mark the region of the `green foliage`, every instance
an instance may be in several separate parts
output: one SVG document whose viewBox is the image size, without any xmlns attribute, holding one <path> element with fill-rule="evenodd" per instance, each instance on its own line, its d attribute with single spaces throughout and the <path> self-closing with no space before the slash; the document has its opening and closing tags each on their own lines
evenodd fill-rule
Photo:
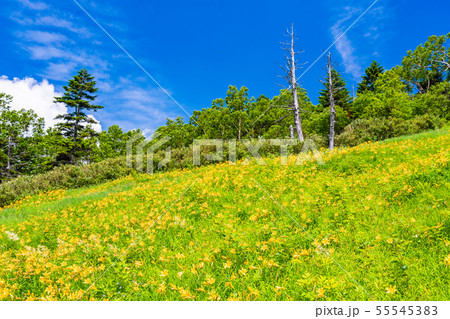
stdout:
<svg viewBox="0 0 450 319">
<path fill-rule="evenodd" d="M 304 128 L 308 135 L 320 135 L 328 140 L 329 133 L 330 129 L 330 107 L 324 108 L 322 109 L 320 105 L 313 109 L 313 113 L 307 114 L 303 122 Z M 335 131 L 338 135 L 352 120 L 348 117 L 348 112 L 343 109 L 340 105 L 335 105 L 336 116 Z"/>
<path fill-rule="evenodd" d="M 340 108 L 350 116 L 351 106 L 352 102 L 352 98 L 349 91 L 346 87 L 346 82 L 342 75 L 335 69 L 333 67 L 331 75 L 333 83 L 334 89 L 335 87 L 334 97 L 336 108 Z M 319 105 L 324 109 L 330 108 L 329 89 L 329 79 L 328 74 L 323 83 L 325 87 L 320 91 L 319 100 Z"/>
<path fill-rule="evenodd" d="M 32 173 L 36 171 L 40 164 L 40 159 L 37 155 L 39 150 L 38 143 L 43 134 L 44 124 L 44 120 L 40 118 L 31 110 L 20 109 L 19 111 L 10 109 L 9 103 L 12 101 L 12 97 L 4 94 L 0 94 L 0 182 L 5 179 L 9 179 L 20 174 Z"/>
<path fill-rule="evenodd" d="M 425 93 L 429 91 L 431 87 L 443 81 L 445 78 L 449 76 L 450 56 L 450 48 L 448 42 L 450 38 L 450 33 L 446 35 L 436 36 L 434 35 L 429 37 L 425 43 L 420 45 L 413 51 L 408 51 L 402 62 L 402 78 L 417 89 L 418 93 Z"/>
<path fill-rule="evenodd" d="M 127 167 L 123 156 L 115 159 L 108 159 L 101 162 L 83 166 L 66 165 L 57 167 L 50 171 L 43 174 L 39 174 L 34 176 L 21 176 L 11 181 L 0 184 L 0 207 L 7 205 L 23 197 L 43 192 L 60 189 L 78 188 L 101 183 L 106 181 L 115 179 L 130 174 L 133 170 Z"/>
<path fill-rule="evenodd" d="M 416 96 L 414 103 L 414 112 L 417 114 L 429 114 L 445 119 L 446 121 L 450 121 L 450 82 L 442 82 L 432 87 L 428 93 Z"/>
<path fill-rule="evenodd" d="M 111 158 L 115 158 L 121 156 L 126 156 L 126 144 L 129 138 L 133 137 L 135 135 L 140 133 L 140 130 L 135 130 L 124 132 L 118 125 L 114 125 L 110 127 L 109 126 L 108 130 L 100 132 L 97 137 L 97 142 L 93 148 L 94 157 L 96 162 Z"/>
<path fill-rule="evenodd" d="M 397 118 L 375 118 L 359 119 L 355 120 L 345 128 L 344 132 L 337 136 L 336 143 L 339 146 L 355 146 L 367 142 L 374 142 L 405 135 L 410 135 L 419 133 L 425 131 L 441 128 L 446 123 L 441 118 L 426 114 L 408 120 L 404 120 Z"/>
<path fill-rule="evenodd" d="M 375 83 L 378 78 L 378 76 L 384 72 L 384 68 L 377 62 L 373 61 L 369 67 L 365 70 L 365 74 L 362 78 L 362 82 L 358 84 L 357 93 L 358 95 L 363 93 L 367 91 L 375 91 Z"/>
<path fill-rule="evenodd" d="M 354 118 L 387 117 L 392 117 L 404 119 L 412 118 L 413 113 L 410 95 L 406 91 L 406 86 L 402 81 L 399 74 L 399 70 L 394 68 L 379 75 L 375 82 L 373 91 L 366 91 L 358 96 L 353 103 L 352 108 L 352 113 Z"/>
<path fill-rule="evenodd" d="M 56 124 L 64 136 L 70 140 L 69 148 L 66 153 L 66 157 L 71 164 L 74 164 L 81 159 L 89 161 L 93 146 L 93 138 L 95 133 L 90 124 L 94 124 L 97 122 L 85 113 L 87 111 L 96 111 L 103 108 L 103 106 L 91 104 L 96 98 L 95 94 L 98 90 L 95 85 L 94 77 L 90 75 L 86 69 L 82 69 L 69 81 L 68 85 L 63 87 L 65 91 L 63 96 L 54 98 L 55 103 L 64 103 L 70 109 L 74 110 L 66 114 L 57 116 L 56 119 L 60 119 L 64 122 Z"/>
</svg>

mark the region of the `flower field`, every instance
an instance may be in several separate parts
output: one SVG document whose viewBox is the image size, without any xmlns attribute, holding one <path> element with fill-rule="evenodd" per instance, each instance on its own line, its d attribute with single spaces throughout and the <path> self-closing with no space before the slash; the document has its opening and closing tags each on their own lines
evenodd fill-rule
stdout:
<svg viewBox="0 0 450 319">
<path fill-rule="evenodd" d="M 61 190 L 25 198 L 0 210 L 0 300 L 445 300 L 450 297 L 450 245 L 449 194 L 450 178 L 449 165 L 450 133 L 447 128 L 414 136 L 390 140 L 380 143 L 366 143 L 356 147 L 323 154 L 324 166 L 309 159 L 295 166 L 296 157 L 290 157 L 287 166 L 281 166 L 278 159 L 266 159 L 267 165 L 261 166 L 252 161 L 249 165 L 222 164 L 152 175 L 143 174 L 126 177 L 94 187 L 74 190 Z"/>
</svg>

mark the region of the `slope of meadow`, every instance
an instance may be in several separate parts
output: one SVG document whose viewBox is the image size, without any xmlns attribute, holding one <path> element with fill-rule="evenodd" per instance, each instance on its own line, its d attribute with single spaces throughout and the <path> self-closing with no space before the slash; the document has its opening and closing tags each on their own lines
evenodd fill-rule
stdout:
<svg viewBox="0 0 450 319">
<path fill-rule="evenodd" d="M 310 160 L 294 166 L 296 158 L 290 157 L 288 166 L 281 166 L 278 159 L 266 159 L 267 165 L 235 165 L 223 164 L 160 174 L 131 176 L 93 187 L 75 190 L 61 190 L 26 198 L 0 210 L 0 300 L 268 300 L 447 300 L 450 295 L 450 276 L 449 165 L 450 131 L 444 129 L 423 134 L 376 143 L 366 143 L 356 147 L 323 154 L 324 166 Z"/>
</svg>

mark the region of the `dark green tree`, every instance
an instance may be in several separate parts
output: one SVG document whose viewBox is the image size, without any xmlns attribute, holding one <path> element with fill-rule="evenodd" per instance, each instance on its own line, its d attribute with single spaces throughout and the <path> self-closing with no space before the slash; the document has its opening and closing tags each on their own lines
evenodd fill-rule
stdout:
<svg viewBox="0 0 450 319">
<path fill-rule="evenodd" d="M 70 140 L 70 164 L 75 164 L 80 157 L 85 156 L 92 151 L 92 143 L 90 143 L 90 139 L 95 136 L 95 132 L 92 128 L 90 124 L 96 124 L 95 120 L 88 116 L 85 112 L 90 111 L 96 111 L 103 108 L 103 106 L 92 104 L 95 100 L 97 96 L 95 94 L 98 90 L 95 85 L 94 77 L 90 75 L 86 69 L 82 69 L 69 81 L 68 85 L 63 87 L 65 91 L 63 97 L 56 97 L 54 100 L 55 103 L 63 103 L 72 111 L 66 114 L 57 116 L 56 118 L 64 121 L 61 123 L 57 124 L 63 135 Z"/>
<path fill-rule="evenodd" d="M 345 112 L 346 112 L 348 117 L 350 117 L 351 104 L 352 98 L 349 91 L 346 87 L 346 83 L 343 77 L 337 70 L 333 68 L 331 73 L 332 75 L 333 85 L 335 89 L 334 98 L 336 106 L 341 108 Z M 323 82 L 325 87 L 325 88 L 320 91 L 319 100 L 319 105 L 325 109 L 330 107 L 329 92 L 329 79 L 328 74 Z"/>
<path fill-rule="evenodd" d="M 376 79 L 377 81 L 378 76 L 384 72 L 384 68 L 377 62 L 373 61 L 369 67 L 365 70 L 365 74 L 362 78 L 362 82 L 358 84 L 357 93 L 358 94 L 365 93 L 363 92 L 370 91 L 374 92 L 374 86 Z"/>
</svg>

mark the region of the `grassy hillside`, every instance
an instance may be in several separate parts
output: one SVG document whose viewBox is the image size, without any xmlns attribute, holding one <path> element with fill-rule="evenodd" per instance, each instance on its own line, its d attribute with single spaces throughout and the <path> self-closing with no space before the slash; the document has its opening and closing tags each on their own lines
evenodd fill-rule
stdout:
<svg viewBox="0 0 450 319">
<path fill-rule="evenodd" d="M 449 164 L 450 133 L 447 129 L 375 143 L 367 143 L 356 147 L 323 154 L 325 166 L 309 160 L 295 166 L 295 158 L 289 158 L 289 166 L 280 166 L 278 160 L 267 159 L 267 166 L 223 164 L 161 174 L 130 176 L 90 188 L 54 191 L 26 198 L 0 211 L 0 300 L 42 299 L 49 300 L 103 299 L 117 300 L 447 300 L 450 293 L 450 224 L 448 207 L 450 179 Z"/>
</svg>

